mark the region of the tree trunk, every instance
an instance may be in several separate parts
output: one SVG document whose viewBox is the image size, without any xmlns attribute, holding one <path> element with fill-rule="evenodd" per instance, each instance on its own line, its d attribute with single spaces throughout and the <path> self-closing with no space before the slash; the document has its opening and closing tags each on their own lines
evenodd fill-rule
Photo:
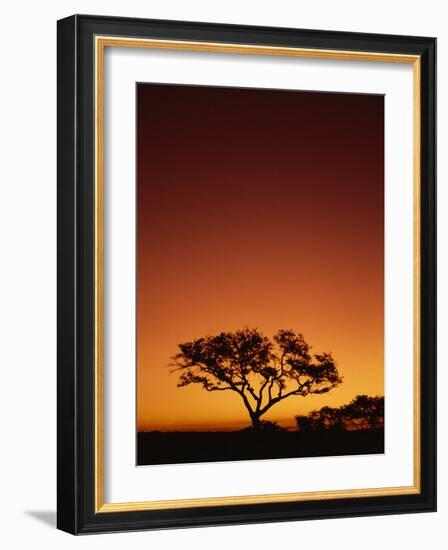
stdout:
<svg viewBox="0 0 448 550">
<path fill-rule="evenodd" d="M 251 416 L 252 426 L 254 430 L 261 430 L 261 425 L 260 416 L 255 414 L 251 414 Z"/>
</svg>

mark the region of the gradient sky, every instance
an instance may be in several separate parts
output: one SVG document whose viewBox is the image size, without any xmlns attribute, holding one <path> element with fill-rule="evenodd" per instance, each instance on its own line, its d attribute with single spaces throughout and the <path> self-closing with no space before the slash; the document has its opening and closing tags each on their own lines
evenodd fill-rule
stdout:
<svg viewBox="0 0 448 550">
<path fill-rule="evenodd" d="M 384 101 L 383 96 L 170 85 L 138 84 L 137 89 L 137 218 L 137 426 L 139 430 L 233 429 L 250 423 L 240 397 L 232 392 L 208 392 L 195 385 L 177 389 L 177 374 L 170 374 L 169 359 L 178 351 L 177 344 L 203 336 L 245 327 L 256 327 L 270 338 L 280 327 L 302 332 L 315 352 L 332 351 L 345 382 L 327 395 L 291 398 L 273 407 L 266 417 L 292 427 L 294 416 L 326 405 L 338 406 L 351 400 L 356 394 L 384 395 L 383 332 L 384 301 L 383 168 Z"/>
</svg>

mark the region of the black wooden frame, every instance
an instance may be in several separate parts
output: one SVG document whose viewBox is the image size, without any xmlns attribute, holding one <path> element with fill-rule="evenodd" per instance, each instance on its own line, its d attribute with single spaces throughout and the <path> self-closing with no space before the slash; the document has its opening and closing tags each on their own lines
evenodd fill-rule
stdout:
<svg viewBox="0 0 448 550">
<path fill-rule="evenodd" d="M 73 534 L 146 529 L 343 517 L 436 511 L 436 262 L 435 159 L 436 40 L 432 38 L 259 27 L 77 15 L 58 21 L 58 414 L 58 506 L 57 527 Z M 94 61 L 93 48 L 95 35 L 199 41 L 419 55 L 421 59 L 421 457 L 421 494 L 312 501 L 218 506 L 198 508 L 104 513 L 95 514 L 94 501 L 94 170 Z"/>
</svg>

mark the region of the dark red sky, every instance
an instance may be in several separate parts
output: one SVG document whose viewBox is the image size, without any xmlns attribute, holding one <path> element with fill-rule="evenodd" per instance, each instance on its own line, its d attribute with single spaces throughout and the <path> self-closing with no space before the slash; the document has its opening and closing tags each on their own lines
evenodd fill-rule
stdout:
<svg viewBox="0 0 448 550">
<path fill-rule="evenodd" d="M 228 392 L 209 393 L 197 387 L 176 388 L 176 376 L 169 373 L 168 363 L 179 343 L 225 330 L 256 326 L 269 337 L 280 328 L 290 328 L 303 333 L 316 352 L 332 350 L 345 383 L 328 395 L 291 399 L 272 409 L 271 418 L 290 425 L 295 414 L 328 404 L 335 406 L 347 402 L 357 393 L 383 394 L 383 96 L 188 86 L 139 84 L 137 88 L 138 109 L 137 342 L 138 384 L 138 429 L 222 428 L 247 422 L 244 407 Z"/>
</svg>

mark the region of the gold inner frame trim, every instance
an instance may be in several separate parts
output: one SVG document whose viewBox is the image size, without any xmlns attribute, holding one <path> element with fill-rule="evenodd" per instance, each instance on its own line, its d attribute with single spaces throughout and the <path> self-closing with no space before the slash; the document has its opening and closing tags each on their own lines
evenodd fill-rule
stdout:
<svg viewBox="0 0 448 550">
<path fill-rule="evenodd" d="M 103 513 L 171 509 L 214 506 L 307 501 L 417 494 L 420 493 L 421 468 L 420 447 L 421 436 L 420 415 L 420 212 L 420 175 L 421 155 L 420 132 L 421 103 L 420 92 L 421 85 L 420 56 L 384 53 L 268 46 L 187 41 L 128 38 L 109 36 L 96 36 L 94 45 L 95 63 L 95 254 L 95 355 L 94 359 L 95 381 L 95 513 Z M 414 325 L 413 406 L 413 463 L 413 485 L 409 486 L 303 492 L 187 499 L 112 503 L 104 502 L 104 303 L 104 68 L 105 47 L 143 48 L 169 50 L 277 56 L 337 60 L 404 63 L 413 65 L 413 188 L 414 203 L 413 220 L 414 255 L 413 268 Z"/>
</svg>

